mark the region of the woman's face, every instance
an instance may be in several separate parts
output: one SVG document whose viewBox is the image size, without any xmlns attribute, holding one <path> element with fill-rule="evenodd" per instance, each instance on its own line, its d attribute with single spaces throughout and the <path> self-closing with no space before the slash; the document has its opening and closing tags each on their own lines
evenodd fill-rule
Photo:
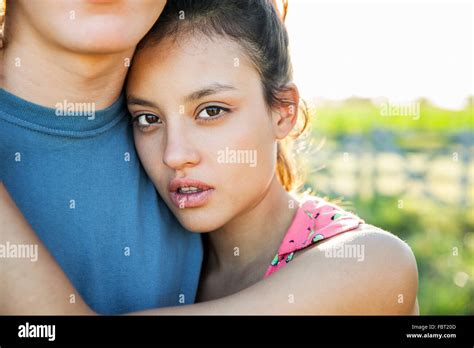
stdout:
<svg viewBox="0 0 474 348">
<path fill-rule="evenodd" d="M 215 230 L 256 205 L 264 196 L 275 174 L 276 156 L 276 139 L 273 131 L 271 113 L 265 105 L 260 77 L 239 46 L 230 40 L 218 38 L 211 39 L 194 35 L 188 38 L 174 41 L 168 39 L 137 52 L 130 72 L 127 89 L 128 106 L 134 121 L 134 135 L 136 148 L 145 169 L 161 195 L 183 226 L 192 231 L 205 232 Z"/>
<path fill-rule="evenodd" d="M 28 35 L 38 35 L 52 45 L 66 48 L 74 52 L 89 53 L 114 53 L 133 48 L 152 26 L 163 10 L 166 0 L 25 0 L 7 0 L 7 13 L 9 25 L 7 35 L 16 35 L 16 31 L 26 31 Z"/>
</svg>

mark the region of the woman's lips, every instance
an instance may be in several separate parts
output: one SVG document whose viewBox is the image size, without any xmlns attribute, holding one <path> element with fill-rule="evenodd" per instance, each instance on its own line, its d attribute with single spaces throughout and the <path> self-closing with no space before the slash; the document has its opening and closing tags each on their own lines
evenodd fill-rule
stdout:
<svg viewBox="0 0 474 348">
<path fill-rule="evenodd" d="M 214 190 L 212 186 L 197 180 L 191 179 L 173 179 L 169 185 L 169 195 L 171 200 L 175 206 L 182 209 L 185 208 L 199 207 L 205 204 L 209 201 L 211 195 Z"/>
<path fill-rule="evenodd" d="M 199 207 L 205 204 L 209 199 L 214 189 L 210 189 L 208 190 L 202 191 L 194 193 L 186 193 L 170 192 L 170 197 L 175 206 L 182 209 L 186 208 Z"/>
</svg>

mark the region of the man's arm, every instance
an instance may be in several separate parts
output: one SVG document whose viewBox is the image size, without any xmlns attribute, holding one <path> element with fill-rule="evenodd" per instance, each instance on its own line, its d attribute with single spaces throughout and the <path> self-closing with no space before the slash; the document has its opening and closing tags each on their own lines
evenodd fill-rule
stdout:
<svg viewBox="0 0 474 348">
<path fill-rule="evenodd" d="M 415 260 L 410 248 L 397 237 L 368 225 L 364 225 L 355 233 L 345 233 L 317 245 L 298 256 L 288 265 L 265 280 L 233 295 L 216 300 L 192 305 L 157 309 L 135 313 L 148 315 L 241 314 L 413 314 L 417 311 L 416 294 L 418 284 Z M 0 183 L 0 243 L 31 244 L 38 244 L 38 259 L 36 263 L 26 259 L 5 259 L 0 270 L 0 281 L 5 291 L 0 292 L 0 314 L 95 314 L 77 293 L 70 282 L 15 206 L 4 187 Z M 363 252 L 357 259 L 347 257 L 328 257 L 329 248 L 338 248 L 344 245 L 358 245 Z M 69 303 L 70 294 L 76 295 L 74 304 Z"/>
<path fill-rule="evenodd" d="M 0 281 L 2 288 L 0 295 L 0 314 L 30 315 L 43 314 L 93 314 L 77 293 L 66 276 L 26 221 L 12 200 L 2 183 L 0 183 L 0 244 L 7 245 L 33 245 L 38 246 L 38 259 L 34 262 L 26 258 L 2 258 L 0 266 Z M 76 303 L 69 303 L 72 293 L 75 297 Z"/>
<path fill-rule="evenodd" d="M 414 256 L 408 245 L 395 236 L 370 225 L 362 225 L 358 230 L 342 234 L 317 245 L 296 258 L 289 264 L 265 280 L 233 295 L 212 301 L 192 305 L 141 312 L 137 314 L 236 314 L 240 315 L 257 314 L 280 315 L 418 315 L 418 307 L 416 296 L 418 284 L 417 266 Z M 355 257 L 347 252 L 342 258 L 333 253 L 331 258 L 329 251 L 341 250 L 344 245 L 351 246 L 347 250 L 356 250 L 352 247 L 358 247 L 361 252 Z"/>
</svg>

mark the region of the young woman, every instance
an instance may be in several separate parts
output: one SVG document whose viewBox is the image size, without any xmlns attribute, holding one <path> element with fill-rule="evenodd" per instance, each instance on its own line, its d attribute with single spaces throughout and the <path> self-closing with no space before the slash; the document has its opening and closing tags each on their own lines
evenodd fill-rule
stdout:
<svg viewBox="0 0 474 348">
<path fill-rule="evenodd" d="M 299 97 L 297 88 L 292 82 L 287 32 L 269 0 L 207 0 L 203 1 L 170 1 L 153 29 L 141 43 L 128 78 L 127 99 L 134 131 L 135 144 L 142 163 L 163 199 L 185 228 L 205 236 L 205 257 L 196 304 L 141 312 L 149 314 L 413 314 L 418 312 L 416 301 L 417 281 L 416 262 L 409 247 L 397 237 L 367 224 L 358 217 L 316 197 L 306 197 L 299 201 L 291 192 L 295 177 L 283 146 L 297 122 Z M 72 305 L 66 300 L 74 290 L 50 256 L 41 258 L 34 267 L 22 262 L 9 263 L 0 280 L 11 284 L 0 302 L 2 312 L 14 312 L 25 293 L 24 288 L 35 286 L 40 288 L 27 312 L 79 313 L 90 314 L 91 310 L 80 299 Z M 0 216 L 6 224 L 16 220 L 17 230 L 6 232 L 8 238 L 38 243 L 28 226 L 18 222 L 19 214 L 4 191 Z M 31 278 L 20 277 L 33 271 Z M 357 256 L 348 250 L 358 250 Z"/>
</svg>

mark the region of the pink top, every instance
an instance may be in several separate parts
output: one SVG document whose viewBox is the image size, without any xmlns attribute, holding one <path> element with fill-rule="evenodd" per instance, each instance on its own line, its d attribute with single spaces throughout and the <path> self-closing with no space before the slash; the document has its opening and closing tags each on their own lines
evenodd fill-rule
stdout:
<svg viewBox="0 0 474 348">
<path fill-rule="evenodd" d="M 296 213 L 295 217 L 290 226 L 273 260 L 264 276 L 266 278 L 284 266 L 293 259 L 295 252 L 308 247 L 323 239 L 326 239 L 338 234 L 356 229 L 361 224 L 366 223 L 362 219 L 351 213 L 345 211 L 333 204 L 329 203 L 322 199 L 314 197 L 301 204 Z"/>
</svg>

